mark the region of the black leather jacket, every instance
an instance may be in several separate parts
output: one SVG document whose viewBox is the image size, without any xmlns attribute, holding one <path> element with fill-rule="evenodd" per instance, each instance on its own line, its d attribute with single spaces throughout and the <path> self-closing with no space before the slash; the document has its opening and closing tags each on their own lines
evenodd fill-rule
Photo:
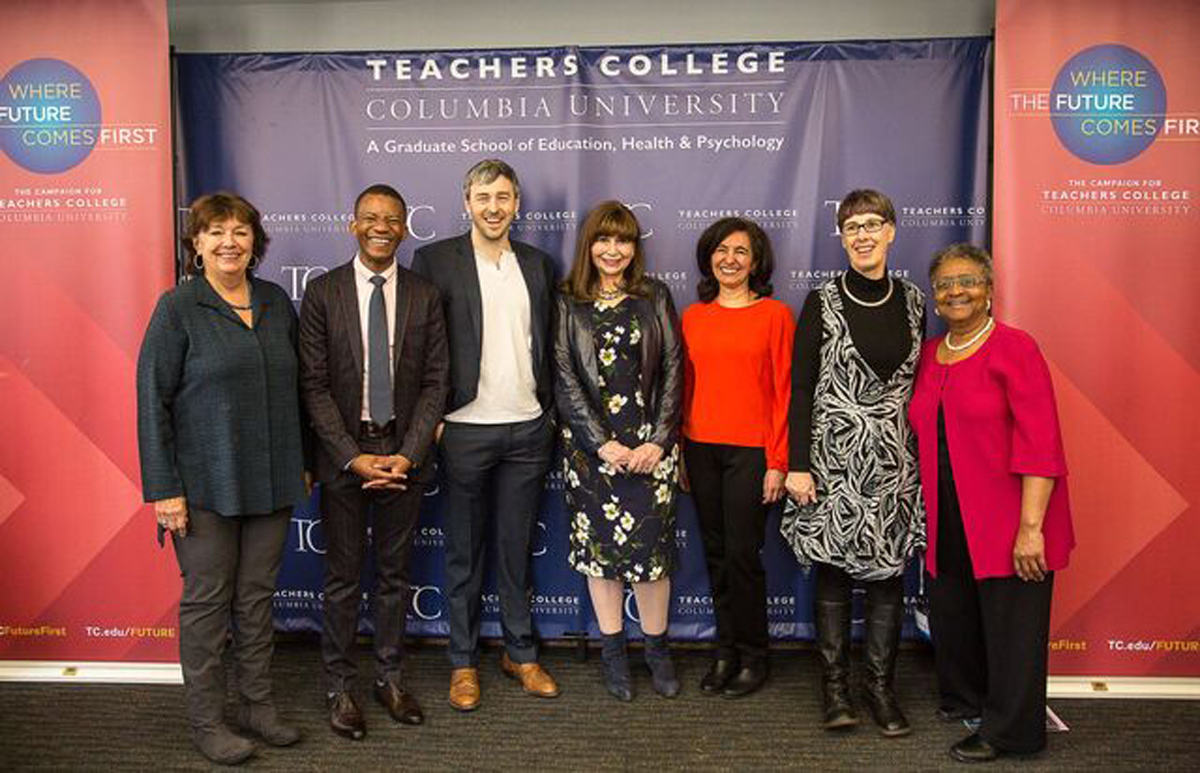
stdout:
<svg viewBox="0 0 1200 773">
<path fill-rule="evenodd" d="M 683 354 L 679 321 L 668 287 L 660 281 L 647 277 L 649 291 L 646 297 L 629 297 L 624 302 L 633 304 L 641 324 L 641 387 L 648 419 L 654 426 L 649 440 L 667 451 L 677 442 L 681 420 L 683 396 Z M 554 351 L 556 386 L 555 393 L 560 420 L 566 423 L 579 445 L 594 454 L 612 435 L 605 422 L 598 380 L 599 376 L 590 301 L 578 301 L 561 292 L 558 296 L 558 309 Z"/>
</svg>

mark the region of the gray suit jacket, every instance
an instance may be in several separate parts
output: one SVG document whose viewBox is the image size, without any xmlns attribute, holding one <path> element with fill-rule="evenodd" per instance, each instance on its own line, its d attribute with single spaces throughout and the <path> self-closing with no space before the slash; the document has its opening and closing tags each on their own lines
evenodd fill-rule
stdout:
<svg viewBox="0 0 1200 773">
<path fill-rule="evenodd" d="M 477 395 L 482 349 L 482 300 L 470 232 L 461 236 L 443 240 L 422 247 L 415 252 L 411 270 L 435 283 L 441 292 L 450 339 L 450 392 L 446 412 L 453 411 L 473 401 Z M 552 411 L 554 403 L 552 359 L 552 340 L 555 312 L 555 268 L 550 256 L 530 245 L 513 240 L 512 245 L 529 294 L 531 315 L 532 360 L 538 400 L 544 410 Z"/>
<path fill-rule="evenodd" d="M 361 421 L 364 357 L 353 264 L 349 262 L 308 283 L 301 309 L 299 339 L 301 392 L 318 441 L 315 470 L 319 481 L 333 480 L 360 451 L 357 440 Z M 431 283 L 397 265 L 393 382 L 396 449 L 420 469 L 427 459 L 446 398 L 448 370 L 447 338 L 439 292 Z"/>
</svg>

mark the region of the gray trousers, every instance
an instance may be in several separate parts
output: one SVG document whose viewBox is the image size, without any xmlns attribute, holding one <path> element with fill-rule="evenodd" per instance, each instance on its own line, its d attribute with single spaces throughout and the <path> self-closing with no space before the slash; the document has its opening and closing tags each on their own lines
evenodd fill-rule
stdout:
<svg viewBox="0 0 1200 773">
<path fill-rule="evenodd" d="M 225 678 L 221 660 L 232 621 L 235 670 L 239 694 L 246 703 L 267 703 L 272 699 L 269 672 L 273 649 L 272 601 L 289 525 L 291 508 L 266 515 L 228 517 L 198 508 L 189 510 L 187 537 L 172 537 L 184 587 L 180 603 L 180 655 L 189 719 L 194 728 L 211 728 L 221 724 L 225 695 Z"/>
</svg>

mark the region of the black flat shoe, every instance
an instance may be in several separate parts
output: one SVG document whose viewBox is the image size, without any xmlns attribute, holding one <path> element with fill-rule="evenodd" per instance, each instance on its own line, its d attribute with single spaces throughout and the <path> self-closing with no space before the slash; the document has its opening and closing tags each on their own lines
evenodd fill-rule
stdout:
<svg viewBox="0 0 1200 773">
<path fill-rule="evenodd" d="M 737 659 L 718 658 L 713 663 L 709 671 L 701 680 L 700 688 L 703 693 L 712 695 L 721 693 L 733 676 L 737 673 L 739 666 Z"/>
<path fill-rule="evenodd" d="M 980 714 L 977 710 L 966 708 L 939 707 L 936 712 L 936 716 L 939 721 L 949 723 L 955 722 L 976 720 L 980 719 Z"/>
<path fill-rule="evenodd" d="M 1002 755 L 1001 751 L 987 742 L 979 734 L 974 733 L 955 744 L 950 748 L 950 755 L 957 761 L 970 763 L 981 762 L 989 762 L 995 760 Z"/>
<path fill-rule="evenodd" d="M 739 698 L 747 696 L 761 688 L 767 679 L 768 671 L 765 659 L 756 661 L 748 661 L 726 684 L 721 696 L 728 698 Z"/>
</svg>

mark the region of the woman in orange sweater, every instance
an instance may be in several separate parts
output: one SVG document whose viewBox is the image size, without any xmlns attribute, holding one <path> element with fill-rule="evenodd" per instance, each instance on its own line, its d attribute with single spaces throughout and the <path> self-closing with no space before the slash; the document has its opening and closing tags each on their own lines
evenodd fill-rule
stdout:
<svg viewBox="0 0 1200 773">
<path fill-rule="evenodd" d="M 701 683 L 702 692 L 740 698 L 758 689 L 766 679 L 768 645 L 765 574 L 760 556 L 769 508 L 782 497 L 788 462 L 788 421 L 793 317 L 786 304 L 770 298 L 773 257 L 769 240 L 757 223 L 731 216 L 714 222 L 700 237 L 697 248 L 699 302 L 688 307 L 681 318 L 685 347 L 684 457 L 700 525 L 715 612 L 718 650 L 716 659 Z"/>
</svg>

